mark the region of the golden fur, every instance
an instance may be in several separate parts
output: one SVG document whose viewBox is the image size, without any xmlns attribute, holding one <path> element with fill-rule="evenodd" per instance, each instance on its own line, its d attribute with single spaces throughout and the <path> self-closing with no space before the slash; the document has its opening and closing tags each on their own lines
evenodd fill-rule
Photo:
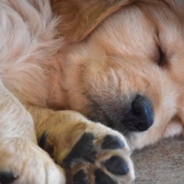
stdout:
<svg viewBox="0 0 184 184">
<path fill-rule="evenodd" d="M 62 168 L 63 160 L 71 151 L 74 146 L 85 132 L 93 134 L 100 139 L 96 144 L 101 144 L 101 138 L 108 134 L 118 135 L 125 143 L 126 150 L 113 151 L 108 154 L 104 153 L 99 156 L 97 163 L 114 155 L 120 155 L 127 161 L 130 171 L 126 178 L 117 178 L 117 183 L 127 183 L 134 179 L 133 165 L 130 159 L 129 150 L 138 149 L 156 142 L 162 138 L 179 134 L 183 132 L 184 112 L 183 86 L 184 72 L 184 10 L 184 2 L 180 0 L 114 0 L 110 1 L 104 0 L 91 0 L 87 1 L 73 0 L 0 0 L 0 68 L 1 82 L 0 94 L 1 98 L 0 103 L 0 149 L 1 153 L 0 164 L 0 170 L 13 172 L 18 178 L 16 183 L 27 182 L 38 184 L 49 183 L 65 183 L 64 170 Z M 100 124 L 95 124 L 83 117 L 80 113 L 93 121 L 99 121 L 108 126 L 103 117 L 105 112 L 112 115 L 112 120 L 119 110 L 124 111 L 124 104 L 130 103 L 136 93 L 147 96 L 153 102 L 154 112 L 154 122 L 150 129 L 144 132 L 133 132 L 126 139 L 117 132 Z M 68 182 L 80 168 L 84 168 L 91 176 L 93 171 L 93 165 L 88 169 L 83 163 L 65 171 Z M 37 146 L 37 142 L 42 136 L 47 131 L 47 142 L 44 148 L 61 167 L 57 166 L 45 152 Z M 88 178 L 92 184 L 96 180 L 92 176 Z M 121 127 L 112 126 L 111 128 L 121 131 Z M 37 173 L 41 174 L 38 181 Z M 121 133 L 126 134 L 125 129 Z"/>
</svg>

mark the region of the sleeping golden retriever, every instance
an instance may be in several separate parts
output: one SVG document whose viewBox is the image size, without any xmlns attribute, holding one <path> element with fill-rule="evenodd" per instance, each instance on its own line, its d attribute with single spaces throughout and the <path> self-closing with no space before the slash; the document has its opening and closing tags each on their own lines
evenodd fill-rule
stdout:
<svg viewBox="0 0 184 184">
<path fill-rule="evenodd" d="M 0 74 L 1 78 L 0 87 L 0 184 L 63 184 L 68 183 L 79 184 L 127 184 L 135 179 L 133 164 L 130 157 L 131 151 L 156 142 L 164 137 L 183 133 L 184 111 L 184 1 L 179 0 L 51 0 L 0 0 Z"/>
</svg>

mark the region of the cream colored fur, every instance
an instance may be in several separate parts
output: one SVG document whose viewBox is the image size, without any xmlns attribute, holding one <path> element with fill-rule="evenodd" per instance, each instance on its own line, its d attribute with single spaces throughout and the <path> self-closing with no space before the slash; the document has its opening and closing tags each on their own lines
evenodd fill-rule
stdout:
<svg viewBox="0 0 184 184">
<path fill-rule="evenodd" d="M 52 156 L 59 164 L 67 156 L 84 132 L 93 132 L 100 137 L 104 136 L 104 132 L 116 134 L 124 140 L 127 150 L 112 154 L 121 154 L 129 164 L 130 172 L 127 177 L 118 179 L 119 183 L 127 183 L 134 179 L 134 172 L 130 154 L 129 145 L 134 150 L 156 142 L 165 136 L 172 136 L 183 132 L 183 92 L 184 24 L 182 18 L 184 5 L 183 1 L 168 0 L 169 7 L 164 4 L 164 0 L 160 2 L 144 0 L 140 1 L 120 1 L 109 4 L 98 14 L 94 14 L 97 9 L 88 13 L 84 11 L 84 15 L 88 16 L 83 23 L 87 23 L 87 28 L 82 24 L 73 32 L 73 27 L 67 26 L 62 30 L 62 25 L 73 25 L 64 18 L 71 16 L 69 11 L 64 16 L 61 4 L 66 3 L 70 10 L 73 1 L 60 1 L 38 0 L 0 0 L 0 74 L 1 78 L 0 89 L 0 170 L 14 172 L 15 178 L 19 177 L 16 183 L 27 182 L 33 184 L 53 184 L 65 183 L 64 170 L 56 165 L 52 159 L 42 150 L 37 145 L 37 141 L 46 130 L 50 134 L 49 143 L 53 148 Z M 84 94 L 91 96 L 97 96 L 97 100 L 105 104 L 105 110 L 108 111 L 108 104 L 117 103 L 118 96 L 125 95 L 127 96 L 134 92 L 145 94 L 152 100 L 155 111 L 155 118 L 153 126 L 147 131 L 142 133 L 135 133 L 128 139 L 129 147 L 124 137 L 118 133 L 100 124 L 94 124 L 81 115 L 89 116 L 94 111 L 90 107 L 91 102 Z M 159 59 L 158 46 L 161 47 L 169 64 L 158 66 Z M 104 6 L 101 0 L 97 7 Z M 73 111 L 63 111 L 68 109 Z"/>
</svg>

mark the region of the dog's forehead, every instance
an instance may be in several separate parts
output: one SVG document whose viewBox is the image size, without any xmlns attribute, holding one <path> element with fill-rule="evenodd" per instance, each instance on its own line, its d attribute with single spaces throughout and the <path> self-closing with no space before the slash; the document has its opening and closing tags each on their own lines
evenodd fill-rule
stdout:
<svg viewBox="0 0 184 184">
<path fill-rule="evenodd" d="M 109 17 L 103 22 L 101 24 L 92 34 L 92 39 L 94 39 L 93 43 L 98 43 L 98 45 L 104 47 L 107 52 L 112 54 L 113 55 L 117 53 L 118 54 L 123 53 L 132 54 L 133 53 L 137 55 L 144 56 L 150 52 L 148 51 L 152 51 L 155 50 L 155 41 L 154 28 L 150 21 L 146 18 L 144 14 L 140 9 L 132 7 L 127 8 L 129 9 L 122 9 L 118 11 Z"/>
</svg>

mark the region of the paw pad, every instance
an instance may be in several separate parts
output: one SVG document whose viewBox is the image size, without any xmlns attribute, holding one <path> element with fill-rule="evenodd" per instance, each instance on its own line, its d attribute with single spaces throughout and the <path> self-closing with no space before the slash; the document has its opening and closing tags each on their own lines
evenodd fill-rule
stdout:
<svg viewBox="0 0 184 184">
<path fill-rule="evenodd" d="M 123 158 L 116 156 L 114 156 L 112 157 L 104 163 L 104 165 L 108 171 L 116 175 L 126 175 L 129 171 L 129 169 L 126 162 L 125 162 Z"/>
<path fill-rule="evenodd" d="M 119 137 L 111 135 L 108 135 L 104 137 L 101 147 L 103 149 L 112 149 L 110 150 L 116 149 L 120 149 L 126 146 L 124 144 L 123 142 Z"/>
<path fill-rule="evenodd" d="M 66 168 L 70 168 L 73 162 L 77 163 L 78 162 L 91 162 L 91 163 L 95 161 L 97 152 L 96 151 L 94 147 L 94 143 L 93 143 L 95 139 L 94 135 L 89 133 L 85 133 L 78 142 L 73 148 L 69 155 L 63 160 L 63 162 Z"/>
<path fill-rule="evenodd" d="M 0 172 L 0 183 L 3 184 L 10 184 L 18 178 L 18 176 L 13 176 L 15 175 L 11 172 L 6 172 L 5 170 L 4 172 Z"/>
<path fill-rule="evenodd" d="M 102 171 L 103 170 L 97 169 L 95 172 L 95 182 L 98 184 L 117 184 L 113 179 Z"/>
<path fill-rule="evenodd" d="M 76 173 L 73 177 L 73 184 L 89 184 L 88 180 L 87 182 L 87 177 L 86 173 L 82 170 L 80 170 L 80 171 Z"/>
</svg>

